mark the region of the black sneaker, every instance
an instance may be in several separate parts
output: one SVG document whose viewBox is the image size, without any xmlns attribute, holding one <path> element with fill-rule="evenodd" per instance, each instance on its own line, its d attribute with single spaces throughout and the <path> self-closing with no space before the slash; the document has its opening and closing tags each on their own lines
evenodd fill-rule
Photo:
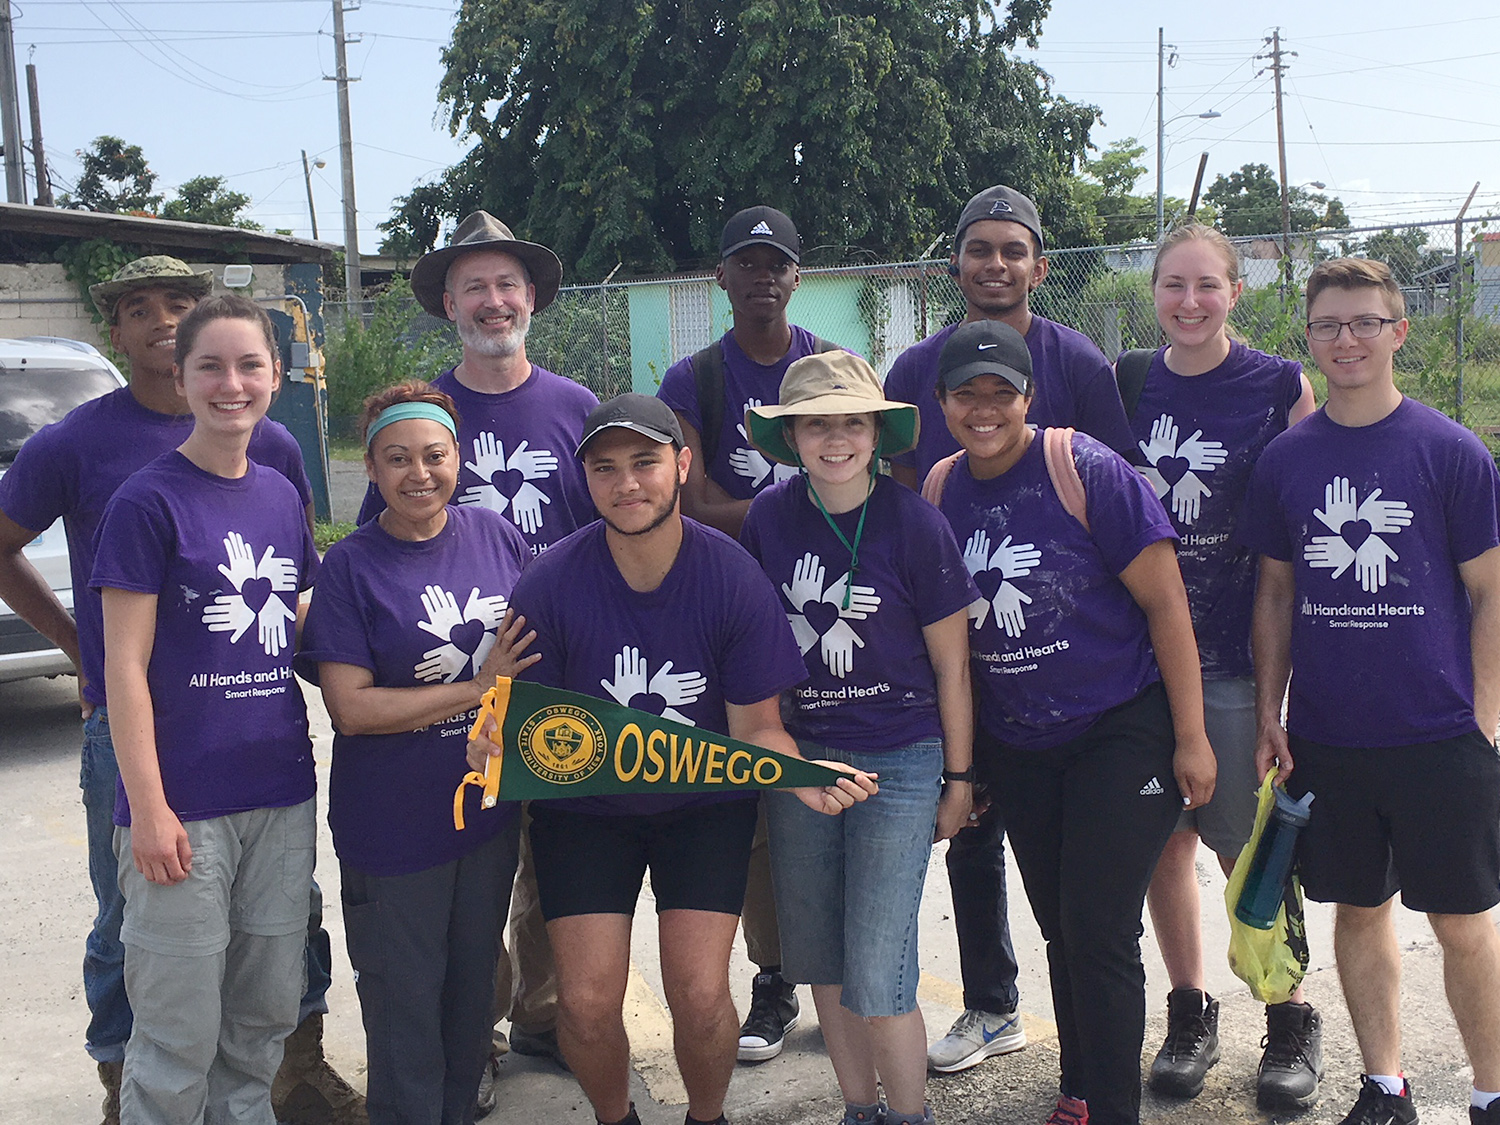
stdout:
<svg viewBox="0 0 1500 1125">
<path fill-rule="evenodd" d="M 754 976 L 749 1012 L 740 1030 L 737 1057 L 739 1062 L 757 1062 L 772 1059 L 782 1051 L 786 1032 L 797 1026 L 800 1011 L 794 985 L 786 982 L 779 972 L 760 972 Z"/>
<path fill-rule="evenodd" d="M 1361 1075 L 1362 1086 L 1358 1099 L 1348 1115 L 1338 1125 L 1416 1125 L 1418 1118 L 1411 1096 L 1410 1082 L 1406 1082 L 1403 1094 L 1398 1096 L 1387 1093 L 1382 1086 L 1368 1077 Z"/>
<path fill-rule="evenodd" d="M 512 1024 L 509 1040 L 511 1050 L 519 1054 L 550 1059 L 565 1071 L 571 1071 L 560 1049 L 555 1028 L 539 1032 L 531 1032 Z"/>
<path fill-rule="evenodd" d="M 1500 1125 L 1500 1100 L 1495 1100 L 1487 1107 L 1482 1109 L 1471 1106 L 1469 1112 L 1471 1125 Z"/>
<path fill-rule="evenodd" d="M 1314 1104 L 1323 1072 L 1322 1023 L 1320 1014 L 1311 1005 L 1287 1002 L 1266 1007 L 1267 1032 L 1261 1044 L 1264 1049 L 1257 1076 L 1257 1105 L 1264 1110 L 1291 1112 L 1305 1110 Z"/>
<path fill-rule="evenodd" d="M 1218 1031 L 1219 1002 L 1197 988 L 1174 989 L 1168 996 L 1169 1021 L 1166 1037 L 1150 1068 L 1149 1085 L 1155 1091 L 1177 1097 L 1192 1098 L 1201 1093 L 1207 1072 L 1221 1058 Z"/>
</svg>

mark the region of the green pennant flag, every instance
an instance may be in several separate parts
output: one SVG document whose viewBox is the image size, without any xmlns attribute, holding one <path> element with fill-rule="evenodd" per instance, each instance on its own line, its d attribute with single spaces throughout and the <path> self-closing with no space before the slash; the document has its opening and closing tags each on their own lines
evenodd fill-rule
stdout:
<svg viewBox="0 0 1500 1125">
<path fill-rule="evenodd" d="M 503 754 L 488 758 L 485 773 L 469 772 L 454 793 L 454 825 L 462 831 L 464 789 L 471 784 L 483 788 L 482 807 L 489 808 L 497 802 L 629 794 L 671 794 L 825 786 L 844 776 L 840 771 L 649 713 L 578 693 L 497 677 L 496 686 L 485 693 L 470 739 L 475 739 L 488 719 L 494 717 Z"/>
</svg>

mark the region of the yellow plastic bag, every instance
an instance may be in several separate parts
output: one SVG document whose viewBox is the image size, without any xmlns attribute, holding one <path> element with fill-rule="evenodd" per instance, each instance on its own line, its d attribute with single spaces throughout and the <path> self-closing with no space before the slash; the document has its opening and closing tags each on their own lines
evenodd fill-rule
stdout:
<svg viewBox="0 0 1500 1125">
<path fill-rule="evenodd" d="M 1233 973 L 1248 985 L 1253 995 L 1266 1005 L 1287 1002 L 1303 979 L 1309 962 L 1300 880 L 1293 871 L 1275 921 L 1270 930 L 1260 930 L 1243 923 L 1236 917 L 1235 910 L 1263 832 L 1274 807 L 1273 770 L 1267 774 L 1260 788 L 1258 809 L 1251 837 L 1240 853 L 1226 887 L 1225 900 L 1230 924 L 1229 963 Z"/>
</svg>

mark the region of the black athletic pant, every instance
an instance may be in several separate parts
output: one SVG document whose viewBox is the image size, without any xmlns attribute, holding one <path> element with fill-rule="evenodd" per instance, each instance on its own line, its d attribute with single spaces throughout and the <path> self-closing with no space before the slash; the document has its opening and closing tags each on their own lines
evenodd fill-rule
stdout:
<svg viewBox="0 0 1500 1125">
<path fill-rule="evenodd" d="M 1087 1100 L 1091 1125 L 1138 1125 L 1141 1087 L 1141 1053 L 1145 1021 L 1144 973 L 1139 945 L 1144 898 L 1157 861 L 1177 822 L 1182 800 L 1171 769 L 1175 742 L 1164 690 L 1158 683 L 1131 701 L 1101 715 L 1087 731 L 1055 748 L 1027 751 L 1001 745 L 997 757 L 1008 781 L 996 789 L 1028 897 L 1047 945 L 1052 993 L 1059 1034 L 1063 1093 Z"/>
<path fill-rule="evenodd" d="M 1018 967 L 1009 928 L 1004 844 L 1006 823 L 998 801 L 993 801 L 972 827 L 965 828 L 950 840 L 946 859 L 960 959 L 964 1008 L 992 1013 L 1008 1012 L 1019 1006 Z M 994 742 L 978 730 L 975 748 L 976 779 L 992 796 L 1010 782 L 995 767 Z"/>
</svg>

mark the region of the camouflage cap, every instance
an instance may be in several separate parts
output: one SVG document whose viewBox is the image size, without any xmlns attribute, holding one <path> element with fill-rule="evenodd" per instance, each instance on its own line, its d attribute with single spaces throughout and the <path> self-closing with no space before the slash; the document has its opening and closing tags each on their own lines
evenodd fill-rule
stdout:
<svg viewBox="0 0 1500 1125">
<path fill-rule="evenodd" d="M 165 255 L 152 255 L 133 260 L 119 269 L 110 280 L 90 286 L 89 292 L 99 312 L 108 324 L 115 325 L 118 301 L 130 291 L 152 287 L 162 287 L 179 289 L 197 298 L 205 296 L 213 289 L 213 274 L 211 270 L 195 271 L 180 259 Z"/>
</svg>

